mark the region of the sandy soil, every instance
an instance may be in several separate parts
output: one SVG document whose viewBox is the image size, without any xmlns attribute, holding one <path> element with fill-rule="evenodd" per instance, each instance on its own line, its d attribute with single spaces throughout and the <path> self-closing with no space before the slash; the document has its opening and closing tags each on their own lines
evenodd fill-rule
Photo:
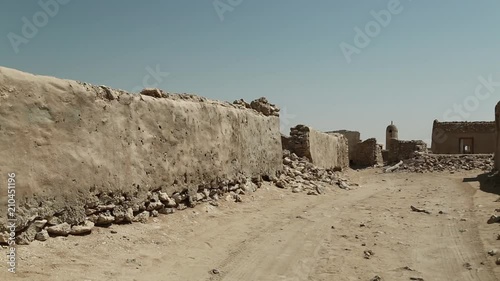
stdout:
<svg viewBox="0 0 500 281">
<path fill-rule="evenodd" d="M 352 171 L 350 177 L 361 186 L 349 191 L 333 187 L 324 195 L 309 196 L 267 186 L 250 195 L 245 196 L 243 203 L 221 202 L 219 208 L 206 204 L 170 215 L 152 219 L 148 224 L 116 225 L 109 228 L 96 228 L 93 234 L 85 237 L 60 237 L 18 248 L 18 272 L 14 275 L 7 272 L 5 263 L 0 264 L 0 280 L 141 280 L 161 280 L 166 281 L 185 280 L 230 281 L 369 280 L 378 274 L 383 280 L 446 280 L 500 280 L 500 266 L 495 265 L 496 258 L 488 255 L 487 251 L 500 247 L 496 237 L 500 233 L 499 224 L 485 224 L 497 206 L 498 191 L 476 177 L 481 172 L 471 172 L 467 174 L 383 174 L 376 170 L 370 169 L 359 172 Z M 430 214 L 413 212 L 410 205 L 430 211 Z M 374 254 L 365 259 L 364 251 L 370 251 Z M 219 274 L 213 274 L 212 269 L 217 269 Z M 4 257 L 6 250 L 0 251 Z"/>
</svg>

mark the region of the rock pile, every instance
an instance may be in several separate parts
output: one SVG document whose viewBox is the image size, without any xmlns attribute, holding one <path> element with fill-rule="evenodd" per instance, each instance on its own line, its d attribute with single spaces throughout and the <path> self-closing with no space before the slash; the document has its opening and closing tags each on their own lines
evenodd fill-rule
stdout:
<svg viewBox="0 0 500 281">
<path fill-rule="evenodd" d="M 156 217 L 160 214 L 172 214 L 178 210 L 183 210 L 189 207 L 193 207 L 202 202 L 206 202 L 217 207 L 217 201 L 223 198 L 227 201 L 238 202 L 243 202 L 243 195 L 257 191 L 262 185 L 264 179 L 260 177 L 250 178 L 241 177 L 233 180 L 222 180 L 208 184 L 201 185 L 196 188 L 174 193 L 170 195 L 160 190 L 148 192 L 147 198 L 134 198 L 126 194 L 95 194 L 92 200 L 85 205 L 85 217 L 82 223 L 68 223 L 63 217 L 67 210 L 63 210 L 54 216 L 46 217 L 32 217 L 23 228 L 16 232 L 16 244 L 23 245 L 30 244 L 33 240 L 46 241 L 49 237 L 90 234 L 95 226 L 108 226 L 112 224 L 122 224 L 138 222 L 146 223 L 150 217 Z M 9 234 L 0 232 L 0 244 L 9 244 Z M 270 182 L 270 178 L 265 178 Z"/>
<path fill-rule="evenodd" d="M 24 245 L 30 244 L 33 240 L 45 241 L 51 237 L 74 235 L 85 235 L 90 234 L 95 226 L 108 226 L 112 224 L 145 223 L 152 217 L 156 217 L 162 214 L 166 215 L 195 206 L 200 203 L 205 202 L 214 206 L 218 206 L 221 199 L 234 202 L 244 202 L 243 195 L 255 192 L 261 187 L 264 181 L 272 181 L 278 188 L 289 189 L 295 193 L 305 193 L 309 195 L 318 195 L 327 192 L 327 186 L 336 185 L 346 190 L 357 184 L 349 184 L 347 179 L 342 178 L 342 173 L 329 169 L 324 169 L 314 166 L 307 158 L 300 158 L 295 154 L 284 149 L 283 158 L 283 172 L 276 177 L 259 177 L 251 178 L 241 177 L 237 179 L 219 181 L 201 185 L 196 188 L 168 194 L 160 189 L 149 192 L 146 198 L 135 198 L 128 194 L 122 194 L 104 193 L 96 194 L 84 206 L 86 216 L 81 223 L 70 223 L 64 218 L 65 210 L 54 216 L 46 217 L 32 217 L 23 229 L 19 230 L 15 238 L 17 244 Z M 0 244 L 7 244 L 10 236 L 6 233 L 0 233 Z"/>
<path fill-rule="evenodd" d="M 343 178 L 341 173 L 332 169 L 325 169 L 317 167 L 311 163 L 307 158 L 299 158 L 296 154 L 291 153 L 287 150 L 283 150 L 283 162 L 284 166 L 283 173 L 278 178 L 274 180 L 276 186 L 280 188 L 290 188 L 294 193 L 305 192 L 310 195 L 316 195 L 324 193 L 327 185 L 337 185 L 343 189 L 351 189 L 347 179 Z"/>
<path fill-rule="evenodd" d="M 452 172 L 467 170 L 465 171 L 474 170 L 491 171 L 494 165 L 493 156 L 489 154 L 451 155 L 437 154 L 415 153 L 412 159 L 405 160 L 399 171 L 403 171 L 420 173 L 449 171 Z"/>
<path fill-rule="evenodd" d="M 265 115 L 266 116 L 279 116 L 279 112 L 280 110 L 276 105 L 272 104 L 271 105 L 265 97 L 261 97 L 261 98 L 255 100 L 250 103 L 250 104 L 246 102 L 242 99 L 234 101 L 233 104 L 238 106 L 247 108 L 252 109 Z"/>
</svg>

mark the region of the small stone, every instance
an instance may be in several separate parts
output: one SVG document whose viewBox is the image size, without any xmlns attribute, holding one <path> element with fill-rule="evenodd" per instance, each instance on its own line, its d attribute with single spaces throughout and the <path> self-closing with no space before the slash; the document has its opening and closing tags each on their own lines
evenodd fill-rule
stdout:
<svg viewBox="0 0 500 281">
<path fill-rule="evenodd" d="M 47 230 L 43 230 L 39 232 L 35 235 L 35 239 L 39 241 L 44 241 L 48 240 L 49 236 L 49 234 Z"/>
<path fill-rule="evenodd" d="M 177 210 L 183 210 L 187 209 L 187 206 L 186 205 L 181 203 L 181 204 L 178 205 Z"/>
<path fill-rule="evenodd" d="M 374 276 L 371 280 L 370 278 L 370 281 L 380 281 L 383 279 L 379 276 L 378 275 Z"/>
<path fill-rule="evenodd" d="M 172 208 L 177 206 L 177 204 L 175 200 L 171 198 L 168 198 L 168 199 L 165 204 L 167 207 Z"/>
<path fill-rule="evenodd" d="M 35 220 L 33 223 L 33 225 L 39 229 L 43 229 L 47 223 L 49 221 L 45 220 Z"/>
<path fill-rule="evenodd" d="M 488 253 L 490 256 L 494 256 L 497 255 L 498 251 L 495 249 L 491 249 L 493 250 L 488 251 Z"/>
<path fill-rule="evenodd" d="M 496 263 L 496 265 L 500 265 L 500 258 L 497 258 Z"/>
<path fill-rule="evenodd" d="M 148 211 L 144 211 L 134 217 L 133 222 L 137 222 L 146 223 L 148 220 L 150 216 L 150 213 Z"/>
<path fill-rule="evenodd" d="M 374 255 L 373 251 L 369 250 L 366 250 L 362 253 L 364 253 L 364 257 L 365 259 L 369 259 Z"/>
<path fill-rule="evenodd" d="M 108 213 L 100 213 L 98 217 L 96 223 L 95 221 L 95 225 L 102 226 L 109 225 L 111 224 L 115 221 L 115 217 Z"/>
<path fill-rule="evenodd" d="M 175 209 L 173 208 L 163 208 L 157 211 L 161 214 L 165 214 L 166 215 L 175 213 Z"/>
<path fill-rule="evenodd" d="M 133 222 L 134 217 L 133 210 L 132 208 L 128 208 L 125 213 L 124 218 L 124 222 L 129 222 L 129 223 Z"/>
<path fill-rule="evenodd" d="M 84 225 L 80 225 L 74 226 L 71 228 L 70 234 L 75 235 L 84 235 L 89 234 L 91 233 L 94 226 L 94 223 L 89 221 L 86 221 Z"/>
<path fill-rule="evenodd" d="M 0 233 L 0 244 L 8 244 L 10 235 L 9 234 L 7 231 L 2 232 L 4 233 Z"/>
<path fill-rule="evenodd" d="M 108 205 L 99 205 L 97 208 L 98 211 L 100 212 L 109 211 L 113 210 L 116 206 L 114 204 L 110 204 Z"/>
<path fill-rule="evenodd" d="M 58 225 L 62 223 L 61 222 L 59 218 L 54 216 L 53 216 L 49 218 L 47 222 L 47 225 L 52 226 Z"/>
<path fill-rule="evenodd" d="M 212 269 L 211 272 L 212 274 L 216 275 L 220 273 L 221 272 L 217 269 Z"/>
<path fill-rule="evenodd" d="M 167 202 L 170 199 L 167 193 L 163 192 L 159 192 L 158 195 L 159 200 L 163 202 Z"/>
<path fill-rule="evenodd" d="M 153 210 L 152 212 L 151 210 L 151 216 L 154 217 L 158 217 L 159 212 L 157 210 Z"/>
<path fill-rule="evenodd" d="M 489 224 L 500 222 L 500 216 L 492 215 L 487 222 Z"/>
<path fill-rule="evenodd" d="M 147 211 L 151 211 L 161 209 L 164 205 L 164 204 L 158 201 L 159 202 L 150 202 L 146 209 Z"/>
<path fill-rule="evenodd" d="M 463 268 L 464 267 L 468 270 L 472 270 L 472 265 L 468 262 L 467 262 L 463 264 Z"/>
<path fill-rule="evenodd" d="M 178 204 L 179 204 L 187 199 L 187 196 L 179 193 L 175 193 L 172 195 L 172 199 Z"/>
<path fill-rule="evenodd" d="M 53 235 L 56 236 L 66 236 L 70 233 L 71 229 L 71 225 L 67 224 L 69 223 L 64 222 L 64 223 L 53 226 L 48 227 L 47 230 L 48 233 Z"/>
<path fill-rule="evenodd" d="M 275 185 L 279 188 L 285 189 L 286 187 L 286 182 L 283 180 L 278 180 Z"/>
</svg>

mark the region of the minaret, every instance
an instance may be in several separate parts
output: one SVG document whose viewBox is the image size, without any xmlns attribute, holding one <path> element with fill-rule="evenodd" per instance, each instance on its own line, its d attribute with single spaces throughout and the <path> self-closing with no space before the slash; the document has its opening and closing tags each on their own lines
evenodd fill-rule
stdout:
<svg viewBox="0 0 500 281">
<path fill-rule="evenodd" d="M 386 145 L 385 149 L 388 150 L 389 150 L 390 144 L 390 140 L 393 139 L 398 139 L 398 129 L 393 123 L 393 121 L 391 121 L 391 124 L 387 127 L 386 132 Z"/>
</svg>

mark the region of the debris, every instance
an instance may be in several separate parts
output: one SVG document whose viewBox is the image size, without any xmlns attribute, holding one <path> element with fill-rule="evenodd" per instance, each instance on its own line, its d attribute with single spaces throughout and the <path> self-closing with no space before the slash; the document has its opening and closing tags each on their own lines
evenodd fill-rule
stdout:
<svg viewBox="0 0 500 281">
<path fill-rule="evenodd" d="M 418 208 L 413 206 L 411 206 L 411 210 L 415 212 L 420 212 L 428 214 L 431 214 L 431 212 L 427 211 L 428 210 Z"/>
<path fill-rule="evenodd" d="M 468 270 L 472 270 L 472 265 L 468 262 L 467 262 L 462 265 Z"/>
<path fill-rule="evenodd" d="M 48 234 L 47 230 L 43 230 L 39 232 L 35 235 L 35 239 L 39 241 L 45 241 L 49 238 L 49 234 Z"/>
<path fill-rule="evenodd" d="M 500 222 L 500 216 L 493 215 L 488 219 L 487 224 L 490 224 Z"/>
<path fill-rule="evenodd" d="M 364 257 L 365 259 L 369 259 L 374 255 L 373 251 L 369 250 L 366 250 L 362 253 L 364 253 Z"/>
<path fill-rule="evenodd" d="M 212 274 L 216 275 L 220 273 L 221 272 L 217 269 L 212 269 L 211 272 Z"/>
<path fill-rule="evenodd" d="M 71 229 L 71 225 L 67 224 L 69 223 L 64 222 L 64 223 L 53 226 L 47 228 L 47 232 L 55 236 L 66 236 L 70 233 Z"/>
<path fill-rule="evenodd" d="M 75 235 L 81 235 L 90 234 L 92 231 L 93 226 L 94 228 L 94 223 L 90 222 L 91 221 L 86 221 L 84 225 L 72 226 L 70 233 L 70 234 Z"/>
<path fill-rule="evenodd" d="M 400 162 L 392 166 L 385 169 L 384 171 L 385 173 L 390 172 L 391 172 L 400 168 L 400 167 L 403 163 L 402 159 Z"/>
</svg>

